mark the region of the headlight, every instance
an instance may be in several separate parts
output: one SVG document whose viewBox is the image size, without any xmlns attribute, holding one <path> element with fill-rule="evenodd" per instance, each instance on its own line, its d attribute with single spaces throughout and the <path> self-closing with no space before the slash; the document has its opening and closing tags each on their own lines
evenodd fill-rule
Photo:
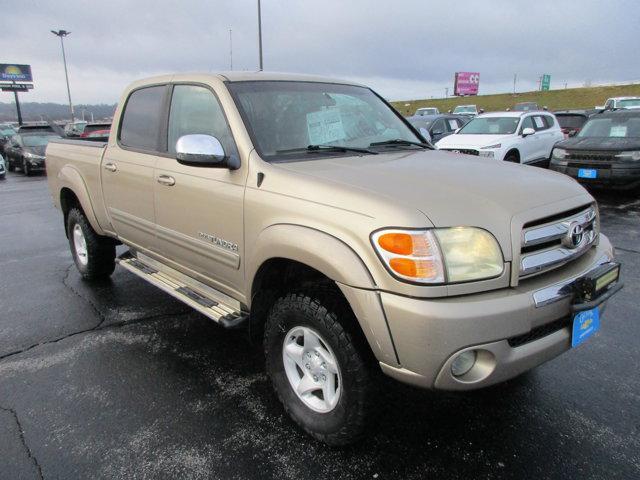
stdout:
<svg viewBox="0 0 640 480">
<path fill-rule="evenodd" d="M 394 229 L 378 231 L 372 234 L 372 243 L 383 262 L 393 275 L 401 279 L 426 284 L 453 283 L 479 280 L 498 276 L 503 272 L 504 264 L 501 250 L 495 238 L 487 231 L 474 227 L 456 227 L 449 228 L 422 230 L 408 230 Z"/>
<path fill-rule="evenodd" d="M 623 160 L 640 161 L 640 151 L 628 151 L 626 152 L 622 152 L 619 154 L 615 156 Z"/>
<path fill-rule="evenodd" d="M 565 149 L 559 148 L 554 148 L 552 152 L 552 158 L 559 159 L 563 159 L 567 156 L 567 152 Z"/>
<path fill-rule="evenodd" d="M 480 149 L 497 149 L 501 148 L 501 144 L 500 143 L 492 145 L 483 147 Z"/>
<path fill-rule="evenodd" d="M 40 157 L 39 156 L 29 152 L 25 152 L 24 155 L 24 157 L 31 159 L 35 159 Z"/>
</svg>

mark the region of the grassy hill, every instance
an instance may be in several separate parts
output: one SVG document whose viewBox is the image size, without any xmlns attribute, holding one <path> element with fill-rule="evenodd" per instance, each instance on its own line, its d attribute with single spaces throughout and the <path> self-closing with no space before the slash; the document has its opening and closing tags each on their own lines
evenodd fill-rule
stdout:
<svg viewBox="0 0 640 480">
<path fill-rule="evenodd" d="M 501 111 L 519 102 L 530 101 L 536 102 L 542 106 L 546 106 L 551 110 L 579 108 L 593 108 L 597 105 L 603 105 L 607 98 L 618 96 L 640 96 L 640 83 L 631 85 L 596 87 L 589 87 L 554 90 L 544 92 L 538 91 L 518 93 L 516 95 L 510 94 L 482 95 L 474 97 L 454 97 L 446 99 L 395 101 L 390 103 L 404 115 L 413 114 L 419 107 L 437 107 L 441 112 L 445 112 L 461 104 L 475 104 L 487 111 Z"/>
</svg>

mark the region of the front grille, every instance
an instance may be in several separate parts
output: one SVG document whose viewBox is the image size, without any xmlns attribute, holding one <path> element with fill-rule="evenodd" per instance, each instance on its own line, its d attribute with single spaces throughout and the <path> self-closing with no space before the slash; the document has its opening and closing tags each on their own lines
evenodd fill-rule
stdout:
<svg viewBox="0 0 640 480">
<path fill-rule="evenodd" d="M 578 209 L 574 209 L 561 214 L 530 222 L 523 227 L 521 236 L 520 265 L 519 274 L 521 278 L 541 273 L 558 267 L 581 256 L 594 244 L 598 234 L 597 215 L 595 206 L 587 205 Z"/>
<path fill-rule="evenodd" d="M 597 162 L 601 162 L 606 161 L 610 162 L 615 160 L 617 155 L 621 152 L 618 151 L 567 151 L 567 155 L 565 158 L 568 160 L 579 160 L 583 161 L 585 160 Z"/>
<path fill-rule="evenodd" d="M 511 347 L 515 348 L 542 338 L 547 336 L 571 325 L 571 317 L 568 316 L 535 328 L 524 334 L 512 337 L 508 339 L 508 342 Z"/>
<path fill-rule="evenodd" d="M 479 156 L 479 151 L 474 149 L 442 149 L 440 150 L 450 151 L 456 153 Z"/>
</svg>

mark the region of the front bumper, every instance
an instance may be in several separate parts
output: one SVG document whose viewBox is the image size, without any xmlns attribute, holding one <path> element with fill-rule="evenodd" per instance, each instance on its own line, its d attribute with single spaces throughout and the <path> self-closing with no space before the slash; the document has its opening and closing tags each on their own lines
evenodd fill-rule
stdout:
<svg viewBox="0 0 640 480">
<path fill-rule="evenodd" d="M 640 185 L 640 165 L 636 166 L 627 164 L 617 163 L 607 165 L 605 168 L 601 168 L 596 165 L 575 166 L 570 163 L 552 160 L 549 166 L 550 169 L 571 176 L 582 184 L 598 187 L 608 187 L 624 189 L 631 189 Z M 597 170 L 597 177 L 593 179 L 578 178 L 578 173 L 581 168 L 587 168 Z"/>
<path fill-rule="evenodd" d="M 45 169 L 45 158 L 43 157 L 41 158 L 25 158 L 25 160 L 28 164 L 31 170 L 34 171 L 44 171 Z"/>
<path fill-rule="evenodd" d="M 562 288 L 600 265 L 613 259 L 612 246 L 603 234 L 599 243 L 579 259 L 558 270 L 521 282 L 517 287 L 451 298 L 431 299 L 410 298 L 384 292 L 380 296 L 399 362 L 396 366 L 381 361 L 381 368 L 387 374 L 401 381 L 422 387 L 449 390 L 464 390 L 480 388 L 510 379 L 565 352 L 571 345 L 571 305 L 573 297 Z M 479 351 L 475 366 L 466 374 L 460 377 L 453 377 L 450 366 L 458 354 L 471 349 Z"/>
</svg>

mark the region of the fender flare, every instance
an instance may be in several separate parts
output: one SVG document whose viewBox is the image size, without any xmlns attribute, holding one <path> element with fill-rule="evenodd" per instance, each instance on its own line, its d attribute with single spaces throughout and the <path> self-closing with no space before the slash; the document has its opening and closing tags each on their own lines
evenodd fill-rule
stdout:
<svg viewBox="0 0 640 480">
<path fill-rule="evenodd" d="M 357 288 L 372 289 L 376 288 L 375 281 L 364 263 L 354 250 L 341 240 L 331 235 L 312 228 L 293 224 L 275 224 L 264 229 L 256 239 L 251 258 L 248 260 L 246 268 L 247 290 L 253 289 L 254 279 L 261 266 L 267 261 L 274 258 L 283 258 L 299 262 L 320 272 L 333 281 Z"/>
<path fill-rule="evenodd" d="M 63 189 L 67 188 L 73 192 L 77 198 L 91 226 L 98 235 L 105 235 L 105 233 L 99 224 L 92 204 L 88 189 L 80 172 L 74 167 L 66 164 L 58 173 L 59 190 L 58 195 L 58 201 L 60 201 L 60 196 Z"/>
</svg>

